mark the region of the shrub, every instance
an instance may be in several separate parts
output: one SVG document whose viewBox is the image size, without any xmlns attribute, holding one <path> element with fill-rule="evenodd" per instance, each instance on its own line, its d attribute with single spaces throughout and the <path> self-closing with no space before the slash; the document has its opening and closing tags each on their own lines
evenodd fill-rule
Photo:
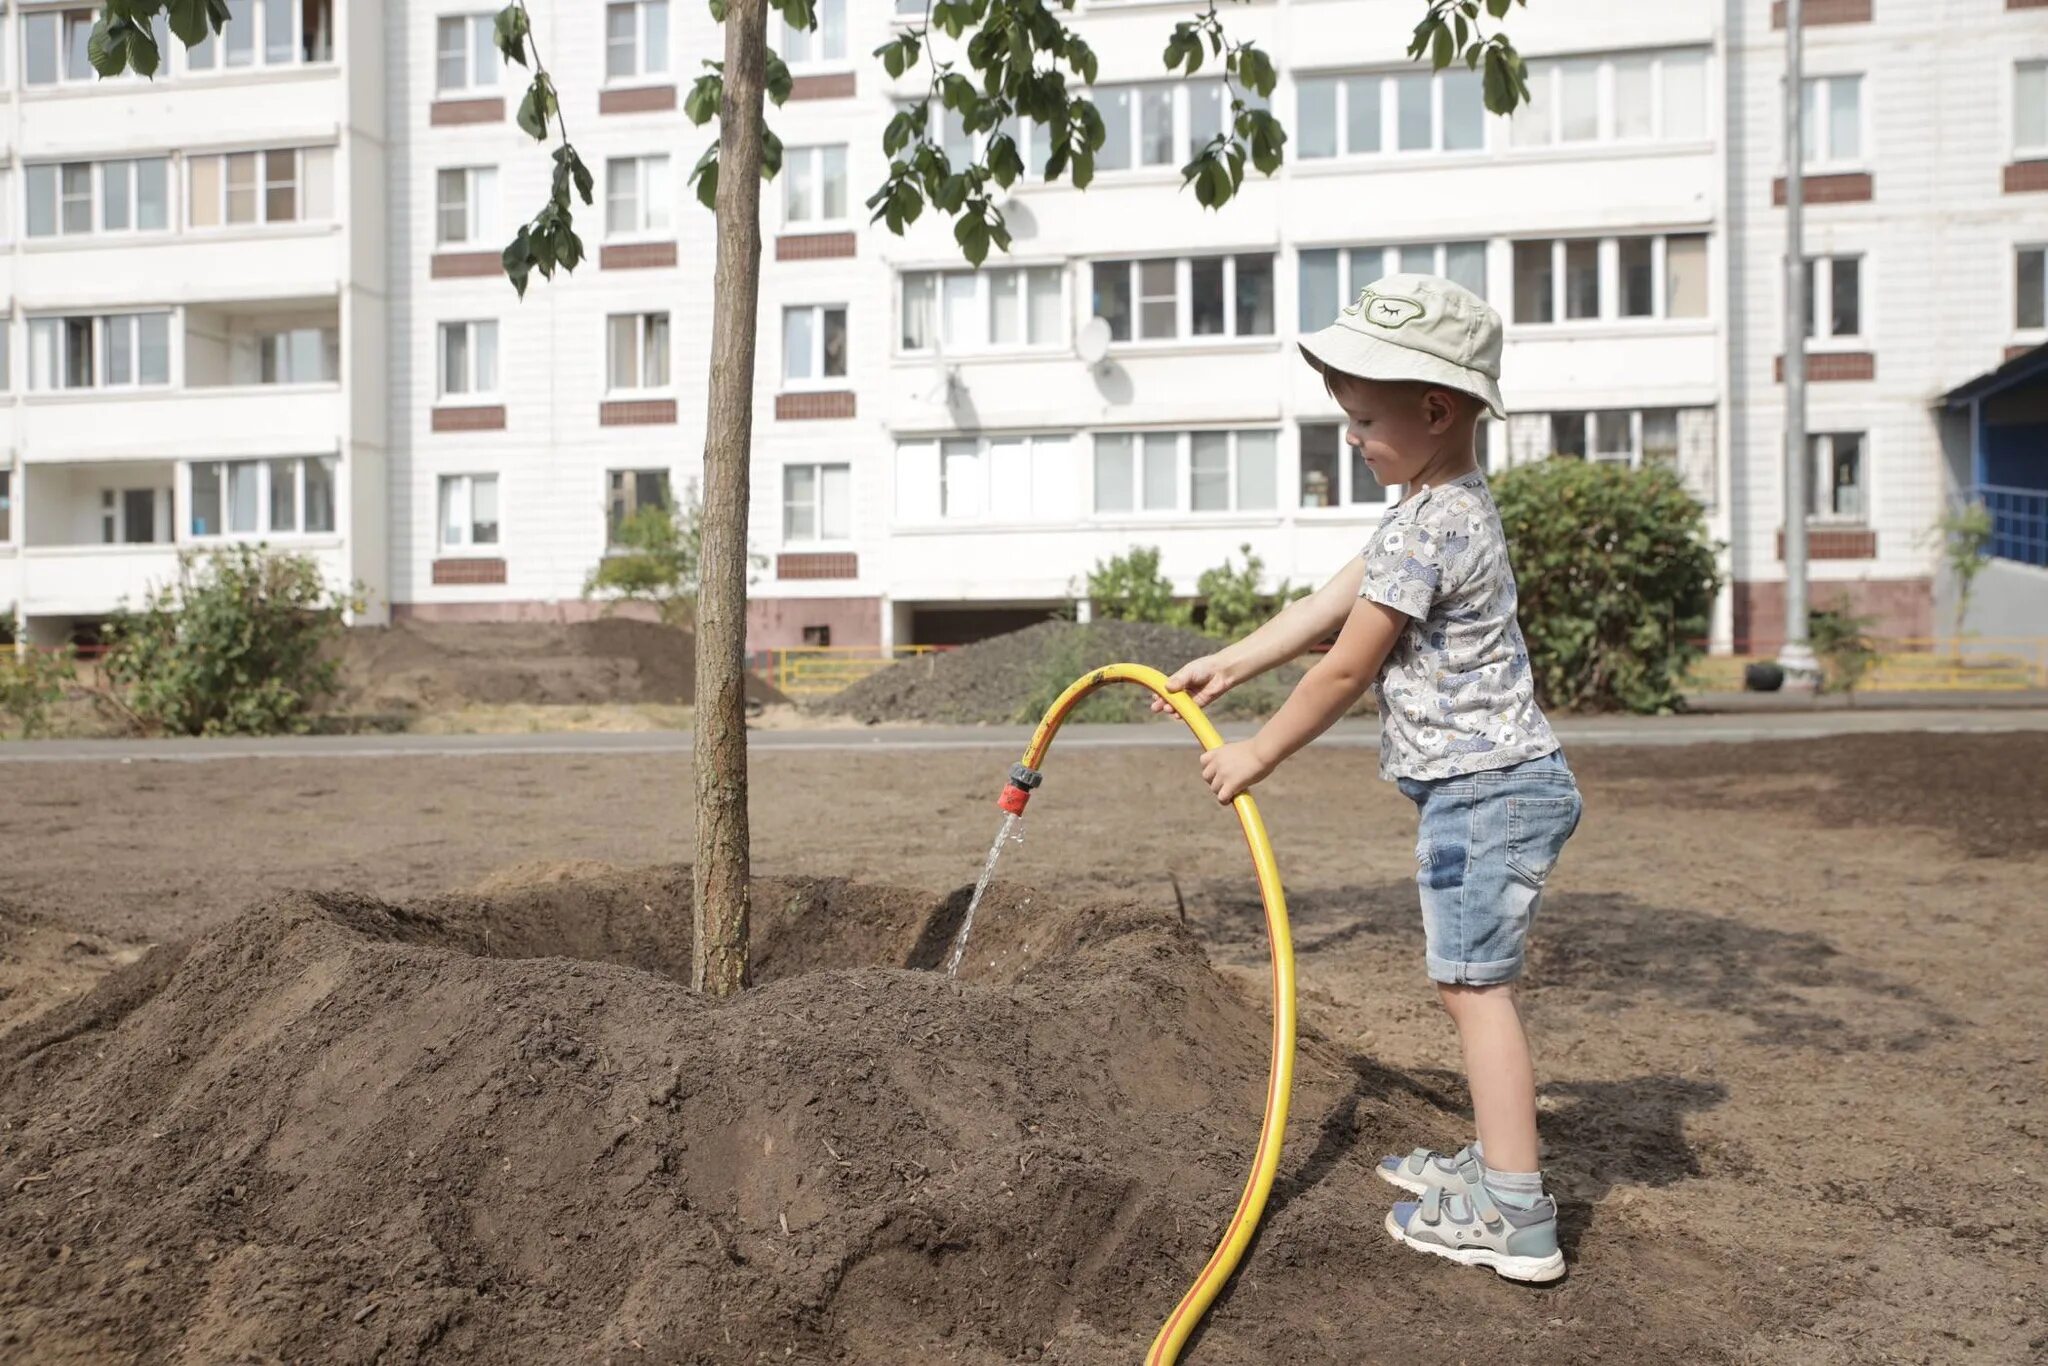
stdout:
<svg viewBox="0 0 2048 1366">
<path fill-rule="evenodd" d="M 1155 547 L 1133 547 L 1128 554 L 1097 562 L 1087 579 L 1087 594 L 1096 619 L 1130 621 L 1180 626 L 1189 623 L 1190 608 L 1175 599 L 1171 583 L 1159 571 L 1160 551 Z"/>
<path fill-rule="evenodd" d="M 1539 693 L 1548 706 L 1578 710 L 1623 709 L 1644 714 L 1674 710 L 1682 704 L 1681 677 L 1702 652 L 1719 579 L 1714 545 L 1706 538 L 1703 509 L 1667 467 L 1641 469 L 1555 458 L 1507 471 L 1492 481 L 1520 588 L 1519 612 Z"/>
<path fill-rule="evenodd" d="M 74 679 L 74 657 L 71 650 L 47 651 L 30 650 L 19 652 L 11 645 L 0 645 L 0 718 L 5 718 L 25 738 L 32 738 L 46 731 L 49 710 L 64 698 L 67 689 Z"/>
<path fill-rule="evenodd" d="M 1852 695 L 1881 657 L 1869 634 L 1874 618 L 1855 614 L 1845 596 L 1834 609 L 1816 609 L 1809 613 L 1809 642 L 1822 664 L 1822 692 Z"/>
<path fill-rule="evenodd" d="M 653 605 L 663 623 L 685 627 L 693 623 L 698 590 L 701 543 L 701 508 L 694 503 L 678 512 L 655 506 L 641 507 L 623 521 L 616 534 L 616 545 L 587 576 L 583 591 L 585 598 L 602 597 L 614 601 L 644 601 Z"/>
<path fill-rule="evenodd" d="M 1234 569 L 1230 561 L 1202 573 L 1196 586 L 1204 604 L 1202 630 L 1206 635 L 1233 642 L 1255 630 L 1284 605 L 1309 592 L 1284 580 L 1270 594 L 1260 591 L 1265 565 L 1246 543 L 1240 549 L 1245 558 L 1243 570 Z"/>
<path fill-rule="evenodd" d="M 1987 565 L 1994 536 L 1994 521 L 1982 500 L 1950 506 L 1932 529 L 1957 587 L 1955 630 L 1960 650 L 1960 639 L 1965 633 L 1969 606 L 1975 580 Z"/>
<path fill-rule="evenodd" d="M 180 553 L 178 582 L 151 590 L 139 611 L 121 611 L 109 622 L 104 672 L 114 696 L 138 726 L 148 731 L 188 735 L 266 734 L 309 730 L 318 705 L 337 687 L 339 664 L 328 647 L 337 637 L 350 597 L 329 590 L 314 559 L 240 545 L 203 554 L 190 551 Z"/>
</svg>

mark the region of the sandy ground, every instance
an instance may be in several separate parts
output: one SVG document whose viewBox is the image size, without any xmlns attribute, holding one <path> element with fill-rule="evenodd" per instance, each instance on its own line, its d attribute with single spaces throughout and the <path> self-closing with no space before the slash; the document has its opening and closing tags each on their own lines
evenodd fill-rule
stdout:
<svg viewBox="0 0 2048 1366">
<path fill-rule="evenodd" d="M 2048 909 L 2040 821 L 2048 806 L 2048 736 L 1874 736 L 1784 745 L 1581 752 L 1588 816 L 1551 885 L 1525 997 L 1543 1088 L 1546 1158 L 1578 1269 L 1560 1288 L 1535 1294 L 1466 1270 L 1468 1313 L 1500 1318 L 1501 1360 L 1616 1360 L 1572 1326 L 1625 1311 L 1661 1321 L 1681 1360 L 2019 1362 L 2048 1356 L 2048 1127 L 2041 1000 L 2048 987 Z M 292 888 L 341 888 L 400 898 L 479 884 L 521 864 L 665 862 L 688 851 L 690 775 L 686 756 L 622 755 L 0 766 L 0 1028 L 76 990 L 138 949 L 215 925 L 253 901 Z M 1305 754 L 1260 790 L 1292 901 L 1307 1029 L 1356 1063 L 1363 1097 L 1393 1069 L 1459 1105 L 1456 1044 L 1423 979 L 1413 894 L 1412 813 L 1358 751 Z M 1078 749 L 1052 757 L 1022 844 L 1006 853 L 1002 875 L 1077 899 L 1104 890 L 1183 907 L 1218 961 L 1256 1001 L 1264 988 L 1256 899 L 1234 824 L 1198 790 L 1189 754 Z M 977 753 L 761 753 L 754 758 L 757 871 L 849 876 L 948 891 L 971 879 L 994 829 L 1002 763 Z M 1351 1111 L 1341 1102 L 1296 1113 L 1282 1187 L 1351 1160 Z M 1254 1252 L 1218 1320 L 1257 1319 L 1261 1286 L 1289 1275 Z M 1360 1323 L 1354 1361 L 1402 1359 L 1400 1324 Z"/>
</svg>

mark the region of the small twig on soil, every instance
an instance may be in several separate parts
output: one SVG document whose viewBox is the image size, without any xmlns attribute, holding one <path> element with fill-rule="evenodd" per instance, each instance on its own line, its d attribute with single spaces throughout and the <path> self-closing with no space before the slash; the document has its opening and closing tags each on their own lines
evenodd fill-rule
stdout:
<svg viewBox="0 0 2048 1366">
<path fill-rule="evenodd" d="M 352 1318 L 353 1323 L 359 1324 L 376 1311 L 377 1305 L 373 1302 L 363 1306 L 355 1312 Z"/>
<path fill-rule="evenodd" d="M 52 1180 L 53 1172 L 47 1171 L 36 1175 L 28 1175 L 18 1179 L 13 1188 L 15 1193 L 20 1193 L 28 1186 Z"/>
</svg>

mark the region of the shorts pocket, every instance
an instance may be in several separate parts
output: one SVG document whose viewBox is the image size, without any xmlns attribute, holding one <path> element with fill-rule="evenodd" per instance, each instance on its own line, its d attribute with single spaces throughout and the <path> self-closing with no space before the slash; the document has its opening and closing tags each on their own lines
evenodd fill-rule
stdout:
<svg viewBox="0 0 2048 1366">
<path fill-rule="evenodd" d="M 1510 796 L 1507 800 L 1508 830 L 1507 863 L 1516 875 L 1533 886 L 1541 887 L 1549 876 L 1565 844 L 1577 827 L 1582 804 L 1578 793 L 1550 796 Z"/>
</svg>

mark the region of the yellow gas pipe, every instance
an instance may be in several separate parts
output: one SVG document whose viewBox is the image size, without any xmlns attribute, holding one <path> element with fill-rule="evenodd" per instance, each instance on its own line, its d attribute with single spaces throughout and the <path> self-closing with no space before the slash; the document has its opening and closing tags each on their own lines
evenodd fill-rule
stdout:
<svg viewBox="0 0 2048 1366">
<path fill-rule="evenodd" d="M 1233 803 L 1254 863 L 1267 921 L 1273 976 L 1273 1036 L 1265 1115 L 1252 1170 L 1222 1241 L 1154 1338 L 1144 1366 L 1173 1366 L 1190 1335 L 1238 1264 L 1264 1210 L 1277 1170 L 1289 1108 L 1296 1037 L 1295 969 L 1283 889 L 1268 834 L 1252 796 L 1244 792 Z M 1224 743 L 1201 709 L 1184 693 L 1170 691 L 1165 674 L 1140 664 L 1115 664 L 1092 672 L 1072 684 L 1046 711 L 998 803 L 1005 811 L 1020 815 L 1039 781 L 1038 769 L 1054 737 L 1072 709 L 1090 693 L 1113 682 L 1130 682 L 1146 688 L 1165 701 L 1191 730 L 1205 752 Z"/>
</svg>

